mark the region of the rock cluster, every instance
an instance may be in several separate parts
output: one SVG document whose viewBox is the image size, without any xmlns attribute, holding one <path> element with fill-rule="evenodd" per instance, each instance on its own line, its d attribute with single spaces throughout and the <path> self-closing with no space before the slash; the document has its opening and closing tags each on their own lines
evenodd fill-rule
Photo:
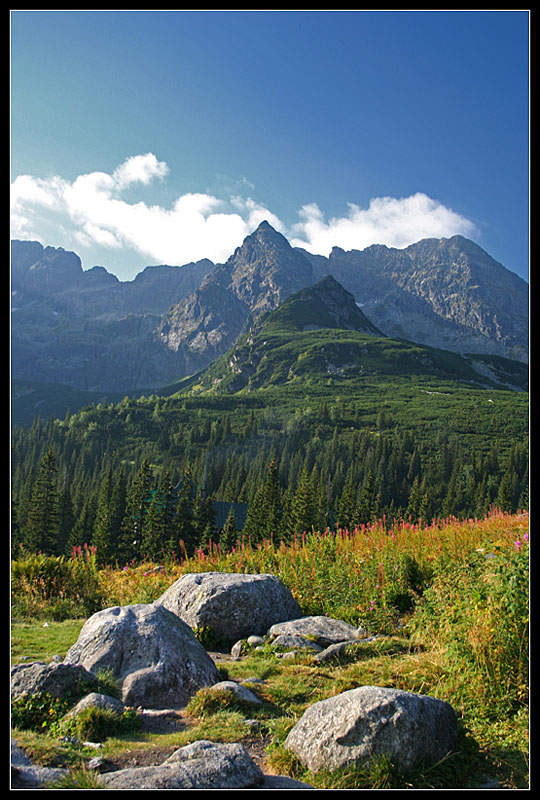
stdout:
<svg viewBox="0 0 540 800">
<path fill-rule="evenodd" d="M 12 668 L 12 698 L 45 690 L 59 697 L 84 687 L 86 695 L 72 713 L 90 705 L 122 712 L 127 705 L 145 709 L 181 709 L 202 686 L 212 690 L 233 692 L 242 702 L 258 706 L 261 701 L 248 687 L 234 681 L 223 681 L 216 666 L 195 635 L 191 627 L 209 627 L 218 632 L 240 637 L 231 649 L 231 658 L 241 658 L 244 647 L 274 647 L 283 657 L 300 651 L 312 653 L 313 664 L 333 657 L 350 644 L 373 640 L 364 629 L 324 616 L 302 616 L 291 594 L 276 576 L 207 573 L 180 578 L 156 603 L 109 608 L 88 618 L 77 640 L 62 663 L 17 665 Z M 375 686 L 362 686 L 310 705 L 288 735 L 283 745 L 311 772 L 361 764 L 375 756 L 384 754 L 400 767 L 409 768 L 419 762 L 441 759 L 457 745 L 457 719 L 450 705 L 431 697 Z M 202 740 L 177 750 L 160 765 L 129 768 L 100 775 L 103 788 L 119 789 L 216 788 L 313 788 L 280 776 L 265 776 L 241 744 L 218 744 Z M 58 778 L 60 773 L 44 773 L 22 761 L 16 748 L 15 789 Z M 121 686 L 121 701 L 96 693 L 96 673 L 101 667 L 111 670 Z"/>
</svg>

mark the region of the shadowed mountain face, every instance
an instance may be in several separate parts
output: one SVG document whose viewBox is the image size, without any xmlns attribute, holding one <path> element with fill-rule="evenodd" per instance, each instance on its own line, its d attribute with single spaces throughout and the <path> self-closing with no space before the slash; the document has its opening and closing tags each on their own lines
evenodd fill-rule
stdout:
<svg viewBox="0 0 540 800">
<path fill-rule="evenodd" d="M 423 240 L 402 250 L 376 245 L 363 250 L 346 252 L 335 247 L 328 259 L 291 246 L 285 238 L 264 221 L 222 265 L 205 260 L 181 267 L 169 266 L 146 267 L 133 281 L 121 282 L 101 266 L 84 272 L 77 254 L 31 242 L 12 242 L 12 377 L 30 380 L 61 383 L 87 390 L 128 392 L 138 388 L 157 388 L 204 368 L 229 349 L 261 316 L 282 306 L 288 297 L 332 274 L 334 280 L 319 285 L 318 291 L 326 297 L 325 315 L 348 311 L 352 330 L 361 315 L 373 329 L 384 334 L 453 351 L 501 355 L 524 361 L 528 359 L 528 284 L 494 260 L 474 243 L 462 237 Z M 320 327 L 321 319 L 312 319 L 303 325 Z M 340 327 L 347 327 L 342 313 Z"/>
</svg>

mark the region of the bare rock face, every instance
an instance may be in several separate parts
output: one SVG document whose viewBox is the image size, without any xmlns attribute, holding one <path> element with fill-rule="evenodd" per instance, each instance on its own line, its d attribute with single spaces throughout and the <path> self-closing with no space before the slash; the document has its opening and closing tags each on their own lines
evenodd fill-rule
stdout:
<svg viewBox="0 0 540 800">
<path fill-rule="evenodd" d="M 106 609 L 91 616 L 84 625 L 77 641 L 67 653 L 64 664 L 79 664 L 94 673 L 101 668 L 109 668 L 121 684 L 122 700 L 125 706 L 160 708 L 178 708 L 184 706 L 200 687 L 212 685 L 220 680 L 220 674 L 210 658 L 187 624 L 162 606 L 141 604 Z"/>
<path fill-rule="evenodd" d="M 162 765 L 125 769 L 102 775 L 100 779 L 106 789 L 241 789 L 258 787 L 264 782 L 264 775 L 241 744 L 218 744 L 203 739 L 176 750 Z"/>
<path fill-rule="evenodd" d="M 302 613 L 297 602 L 279 578 L 270 574 L 255 574 L 209 572 L 184 574 L 154 603 L 168 609 L 192 628 L 207 627 L 226 640 L 234 641 L 255 634 L 263 634 L 274 623 L 297 617 Z"/>
<path fill-rule="evenodd" d="M 311 705 L 287 736 L 283 747 L 294 752 L 303 764 L 314 773 L 322 769 L 333 770 L 353 764 L 360 766 L 375 757 L 385 755 L 398 767 L 408 769 L 420 761 L 433 762 L 443 757 L 456 746 L 458 730 L 455 712 L 449 704 L 432 697 L 388 688 L 363 686 Z"/>
</svg>

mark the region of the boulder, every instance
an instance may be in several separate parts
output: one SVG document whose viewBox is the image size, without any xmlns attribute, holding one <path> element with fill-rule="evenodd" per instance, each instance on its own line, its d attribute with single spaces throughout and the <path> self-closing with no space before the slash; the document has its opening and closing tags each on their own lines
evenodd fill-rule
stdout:
<svg viewBox="0 0 540 800">
<path fill-rule="evenodd" d="M 100 668 L 109 668 L 120 684 L 122 703 L 127 706 L 144 706 L 158 709 L 183 707 L 201 687 L 212 685 L 221 679 L 217 668 L 188 625 L 161 605 L 141 604 L 106 609 L 91 616 L 84 625 L 77 641 L 67 653 L 64 664 L 81 665 L 94 674 Z"/>
<path fill-rule="evenodd" d="M 153 766 L 124 769 L 101 775 L 100 780 L 104 788 L 117 789 L 242 789 L 259 787 L 264 781 L 263 774 L 242 745 L 236 743 L 230 744 L 219 744 L 204 740 L 200 740 L 177 750 L 159 766 Z"/>
<path fill-rule="evenodd" d="M 298 617 L 301 613 L 300 608 L 290 591 L 277 576 L 269 574 L 242 574 L 215 572 L 189 573 L 180 577 L 155 603 L 166 608 L 175 614 L 192 628 L 208 627 L 223 639 L 234 642 L 252 635 L 261 635 L 274 623 Z"/>
<path fill-rule="evenodd" d="M 97 687 L 97 678 L 82 665 L 76 664 L 34 662 L 26 664 L 16 664 L 11 667 L 11 699 L 14 700 L 25 694 L 47 693 L 57 698 L 74 697 L 79 697 L 91 691 Z"/>
<path fill-rule="evenodd" d="M 289 634 L 305 637 L 323 647 L 339 642 L 360 639 L 365 637 L 366 633 L 363 628 L 358 628 L 344 621 L 324 616 L 306 616 L 300 618 L 281 621 L 271 626 L 267 632 L 268 637 L 279 636 Z"/>
<path fill-rule="evenodd" d="M 95 692 L 94 691 L 82 698 L 68 713 L 66 717 L 74 717 L 86 709 L 92 707 L 112 711 L 118 714 L 123 714 L 125 707 L 121 701 L 111 696 Z"/>
<path fill-rule="evenodd" d="M 294 752 L 304 766 L 313 772 L 325 769 L 333 770 L 354 764 L 360 766 L 375 757 L 385 755 L 399 768 L 408 769 L 421 761 L 432 762 L 439 760 L 456 746 L 458 730 L 455 712 L 449 704 L 435 698 L 394 689 L 371 686 L 363 686 L 310 705 L 284 741 L 284 747 Z"/>
</svg>

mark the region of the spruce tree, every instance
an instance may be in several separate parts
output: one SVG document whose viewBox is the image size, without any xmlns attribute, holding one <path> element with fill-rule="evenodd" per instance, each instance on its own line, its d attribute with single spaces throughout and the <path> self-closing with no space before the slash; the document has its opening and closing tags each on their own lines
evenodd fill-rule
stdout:
<svg viewBox="0 0 540 800">
<path fill-rule="evenodd" d="M 236 526 L 236 518 L 234 508 L 231 504 L 220 538 L 220 546 L 223 552 L 227 552 L 236 546 L 239 532 Z"/>
<path fill-rule="evenodd" d="M 203 489 L 198 489 L 196 495 L 193 507 L 193 522 L 196 539 L 201 547 L 206 547 L 215 536 L 215 514 L 213 505 L 210 495 L 209 497 Z"/>
<path fill-rule="evenodd" d="M 57 462 L 53 451 L 49 450 L 42 460 L 39 472 L 33 488 L 23 539 L 23 543 L 30 551 L 52 554 L 57 553 L 59 517 L 57 482 Z"/>
<path fill-rule="evenodd" d="M 315 523 L 314 513 L 314 505 L 313 488 L 310 475 L 306 467 L 304 467 L 292 504 L 289 523 L 291 536 L 300 535 L 305 531 L 310 531 Z"/>
<path fill-rule="evenodd" d="M 176 517 L 176 523 L 174 527 L 174 533 L 171 542 L 175 556 L 182 557 L 184 554 L 183 550 L 189 556 L 193 555 L 198 544 L 196 534 L 194 522 L 194 493 L 193 489 L 191 467 L 189 463 L 185 466 L 182 484 L 179 491 L 177 504 Z"/>
<path fill-rule="evenodd" d="M 126 511 L 122 522 L 120 538 L 118 545 L 118 556 L 121 562 L 125 563 L 140 556 L 142 549 L 142 543 L 148 508 L 151 498 L 152 473 L 147 459 L 143 459 L 142 463 L 129 488 L 126 501 Z"/>
<path fill-rule="evenodd" d="M 176 504 L 173 485 L 170 479 L 170 475 L 167 470 L 163 475 L 150 501 L 142 536 L 142 544 L 141 553 L 148 559 L 155 561 L 163 557 L 166 548 L 165 544 L 169 539 L 174 528 L 176 509 Z"/>
<path fill-rule="evenodd" d="M 71 535 L 73 527 L 75 523 L 75 519 L 71 494 L 69 486 L 65 485 L 59 495 L 58 503 L 59 509 L 59 520 L 58 533 L 57 550 L 58 554 L 64 554 L 66 551 L 67 543 Z"/>
<path fill-rule="evenodd" d="M 105 474 L 101 484 L 99 492 L 94 530 L 92 539 L 92 543 L 96 548 L 96 557 L 97 563 L 101 566 L 108 564 L 111 553 L 110 542 L 110 514 L 111 508 L 110 504 L 112 492 L 112 470 L 109 468 Z"/>
</svg>

